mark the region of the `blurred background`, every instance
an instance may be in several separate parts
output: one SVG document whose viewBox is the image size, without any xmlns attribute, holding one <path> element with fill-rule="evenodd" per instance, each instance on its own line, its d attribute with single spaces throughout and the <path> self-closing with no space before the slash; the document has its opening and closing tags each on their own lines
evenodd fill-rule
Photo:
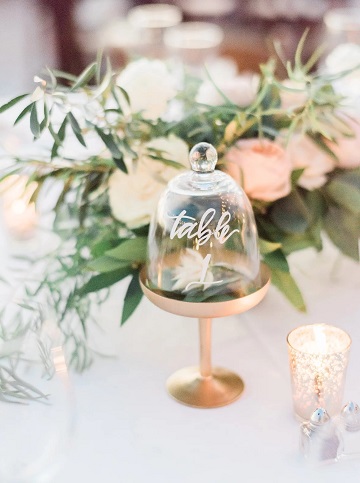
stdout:
<svg viewBox="0 0 360 483">
<path fill-rule="evenodd" d="M 330 46 L 329 27 L 325 27 L 324 16 L 332 9 L 342 7 L 360 7 L 360 0 L 179 0 L 166 3 L 179 8 L 165 13 L 160 25 L 146 13 L 133 9 L 142 5 L 156 2 L 133 0 L 0 0 L 0 63 L 1 67 L 0 86 L 0 96 L 4 97 L 25 92 L 32 86 L 33 76 L 39 73 L 44 65 L 78 74 L 86 64 L 94 60 L 97 50 L 102 47 L 108 52 L 114 65 L 119 66 L 135 55 L 146 55 L 156 57 L 167 57 L 181 48 L 185 41 L 182 32 L 167 36 L 165 48 L 159 41 L 159 35 L 164 35 L 164 29 L 173 28 L 181 21 L 206 21 L 221 27 L 222 31 L 209 31 L 207 35 L 212 37 L 212 47 L 216 46 L 221 56 L 231 60 L 240 71 L 256 71 L 260 62 L 264 61 L 274 52 L 273 39 L 281 40 L 286 57 L 292 58 L 300 37 L 306 27 L 310 27 L 309 39 L 306 45 L 305 55 L 309 55 L 323 40 Z"/>
</svg>

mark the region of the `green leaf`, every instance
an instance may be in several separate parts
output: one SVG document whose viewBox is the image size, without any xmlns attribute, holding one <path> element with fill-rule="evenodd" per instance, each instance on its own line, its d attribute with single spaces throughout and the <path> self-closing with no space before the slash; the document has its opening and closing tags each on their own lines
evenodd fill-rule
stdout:
<svg viewBox="0 0 360 483">
<path fill-rule="evenodd" d="M 297 192 L 293 191 L 290 195 L 275 202 L 270 211 L 270 218 L 274 224 L 286 233 L 292 234 L 295 233 L 304 233 L 308 228 L 311 221 L 311 216 L 305 204 Z"/>
<path fill-rule="evenodd" d="M 101 48 L 98 48 L 96 56 L 96 84 L 98 85 L 100 84 L 101 72 L 102 62 L 103 58 L 103 54 L 104 50 L 102 46 Z"/>
<path fill-rule="evenodd" d="M 105 254 L 105 252 L 119 245 L 122 241 L 126 240 L 126 238 L 122 239 L 117 237 L 115 240 L 111 235 L 110 238 L 106 236 L 106 232 L 105 232 L 103 237 L 102 237 L 91 246 L 91 254 L 94 258 L 92 259 L 95 260 L 101 257 Z"/>
<path fill-rule="evenodd" d="M 282 247 L 281 243 L 277 243 L 273 242 L 260 238 L 259 239 L 259 246 L 261 254 L 265 255 L 266 254 L 273 252 Z"/>
<path fill-rule="evenodd" d="M 30 203 L 36 203 L 37 201 L 37 199 L 42 189 L 43 184 L 39 182 L 35 190 L 31 196 L 30 201 Z"/>
<path fill-rule="evenodd" d="M 334 244 L 346 255 L 359 262 L 360 220 L 360 216 L 340 207 L 334 206 L 330 206 L 330 207 L 324 221 L 324 226 L 327 233 Z"/>
<path fill-rule="evenodd" d="M 72 128 L 75 134 L 76 133 L 81 134 L 81 130 L 80 126 L 78 122 L 74 116 L 70 111 L 67 115 L 68 118 L 70 122 Z"/>
<path fill-rule="evenodd" d="M 86 147 L 86 144 L 84 138 L 83 138 L 80 126 L 78 122 L 74 116 L 70 111 L 67 115 L 68 118 L 70 122 L 70 124 L 75 135 L 79 142 L 85 147 Z"/>
<path fill-rule="evenodd" d="M 283 234 L 281 238 L 282 248 L 283 252 L 287 255 L 295 251 L 304 249 L 309 247 L 313 247 L 317 250 L 322 250 L 322 243 L 321 232 L 323 228 L 323 219 L 326 207 L 324 201 L 318 191 L 308 192 L 309 198 L 307 202 L 309 208 L 313 210 L 314 217 L 314 221 L 309 228 L 303 233 Z"/>
<path fill-rule="evenodd" d="M 122 326 L 129 318 L 135 310 L 139 304 L 143 296 L 143 293 L 139 281 L 139 274 L 137 271 L 133 276 L 133 277 L 129 285 L 125 296 L 122 314 L 121 321 Z"/>
<path fill-rule="evenodd" d="M 147 156 L 153 160 L 161 162 L 167 166 L 169 166 L 178 169 L 184 169 L 184 165 L 180 163 L 163 157 L 159 155 L 157 155 L 149 154 L 148 152 Z"/>
<path fill-rule="evenodd" d="M 15 126 L 28 112 L 32 110 L 32 108 L 35 103 L 31 103 L 23 109 L 21 113 L 19 114 L 14 123 Z"/>
<path fill-rule="evenodd" d="M 111 133 L 105 133 L 103 130 L 96 126 L 94 126 L 95 130 L 103 141 L 111 153 L 114 158 L 122 159 L 122 154 L 119 149 Z"/>
<path fill-rule="evenodd" d="M 319 60 L 322 56 L 327 48 L 325 44 L 322 44 L 315 49 L 308 60 L 304 66 L 304 68 L 305 72 L 309 72 Z"/>
<path fill-rule="evenodd" d="M 39 138 L 41 132 L 40 125 L 38 121 L 36 103 L 33 103 L 30 116 L 30 125 L 31 131 L 35 138 L 35 139 Z"/>
<path fill-rule="evenodd" d="M 284 234 L 275 224 L 271 222 L 268 215 L 263 215 L 257 214 L 256 219 L 257 229 L 258 227 L 259 236 L 264 239 L 269 240 L 276 243 L 281 243 L 284 236 Z"/>
<path fill-rule="evenodd" d="M 54 130 L 52 125 L 50 121 L 49 126 L 49 131 L 55 142 L 55 144 L 60 145 L 61 145 L 61 141 L 58 136 L 58 135 Z"/>
<path fill-rule="evenodd" d="M 291 61 L 289 60 L 286 61 L 286 66 L 287 74 L 290 79 L 293 77 L 293 73 L 291 63 Z"/>
<path fill-rule="evenodd" d="M 186 294 L 183 300 L 186 302 L 217 302 L 221 301 L 230 300 L 234 298 L 234 294 L 228 293 L 224 293 L 224 287 L 226 291 L 226 284 L 229 282 L 239 282 L 239 274 L 233 271 L 233 276 L 228 278 L 226 282 L 223 281 L 217 285 L 209 287 L 205 290 L 201 287 L 195 287 L 188 292 Z M 243 293 L 247 295 L 256 291 L 255 285 L 249 284 L 248 286 L 242 288 Z"/>
<path fill-rule="evenodd" d="M 311 237 L 313 244 L 316 250 L 320 251 L 323 247 L 322 238 L 321 233 L 322 235 L 323 225 L 323 219 L 319 218 L 310 228 L 309 232 L 309 236 Z"/>
<path fill-rule="evenodd" d="M 276 286 L 287 298 L 291 302 L 294 307 L 303 312 L 306 312 L 306 306 L 304 300 L 300 291 L 295 281 L 292 276 L 288 272 L 284 272 L 280 270 L 270 267 L 271 273 L 271 280 L 272 284 Z"/>
<path fill-rule="evenodd" d="M 129 106 L 131 105 L 130 97 L 129 96 L 125 89 L 124 89 L 120 86 L 116 86 L 118 87 L 125 98 L 126 101 Z"/>
<path fill-rule="evenodd" d="M 149 224 L 145 225 L 144 225 L 137 228 L 132 229 L 132 232 L 138 237 L 148 237 L 149 231 Z"/>
<path fill-rule="evenodd" d="M 328 196 L 330 196 L 336 203 L 352 212 L 356 215 L 360 215 L 360 176 L 356 176 L 353 172 L 349 171 L 335 177 L 326 187 L 325 190 Z"/>
<path fill-rule="evenodd" d="M 327 154 L 338 163 L 338 159 L 334 152 L 332 151 L 328 145 L 324 140 L 322 136 L 317 133 L 315 133 L 307 132 L 307 134 L 318 147 Z"/>
<path fill-rule="evenodd" d="M 48 124 L 49 114 L 47 106 L 46 101 L 44 101 L 44 117 L 40 125 L 40 130 L 41 132 L 46 128 Z"/>
<path fill-rule="evenodd" d="M 73 85 L 70 90 L 73 91 L 87 84 L 90 79 L 96 74 L 97 66 L 97 64 L 98 63 L 94 62 L 91 64 L 82 72 Z"/>
<path fill-rule="evenodd" d="M 58 133 L 55 133 L 52 128 L 50 124 L 49 126 L 49 130 L 52 135 L 54 139 L 54 142 L 51 153 L 51 159 L 52 159 L 57 156 L 58 150 L 65 138 L 66 127 L 68 122 L 68 118 L 66 115 L 59 129 Z"/>
<path fill-rule="evenodd" d="M 266 134 L 272 138 L 270 139 L 274 139 L 278 136 L 279 132 L 275 127 L 271 127 L 264 125 L 262 127 L 262 133 L 265 134 Z M 275 122 L 272 120 L 274 123 L 275 126 Z"/>
<path fill-rule="evenodd" d="M 322 219 L 326 211 L 326 203 L 323 195 L 321 191 L 317 190 L 310 191 L 306 191 L 304 194 L 304 200 L 308 209 L 311 214 L 313 219 L 318 221 Z"/>
<path fill-rule="evenodd" d="M 61 125 L 57 134 L 61 142 L 63 142 L 65 138 L 66 126 L 68 121 L 67 117 L 65 117 Z"/>
<path fill-rule="evenodd" d="M 126 174 L 128 174 L 128 171 L 124 161 L 123 158 L 115 158 L 115 157 L 113 158 L 114 162 L 119 169 Z"/>
<path fill-rule="evenodd" d="M 306 233 L 300 234 L 286 235 L 282 240 L 282 246 L 283 252 L 287 255 L 293 252 L 305 249 L 305 248 L 312 247 L 319 249 L 321 248 L 315 240 L 313 236 L 308 232 L 304 232 Z"/>
<path fill-rule="evenodd" d="M 145 262 L 146 258 L 147 242 L 147 237 L 136 237 L 138 238 L 130 239 L 126 240 L 114 249 L 110 250 L 105 253 L 107 256 L 121 260 L 133 262 Z"/>
<path fill-rule="evenodd" d="M 18 96 L 6 103 L 1 106 L 0 107 L 0 113 L 4 112 L 5 111 L 13 106 L 23 99 L 29 95 L 30 94 L 25 94 Z"/>
<path fill-rule="evenodd" d="M 305 42 L 309 32 L 309 28 L 307 28 L 302 35 L 297 47 L 295 54 L 295 68 L 299 71 L 303 70 L 302 69 L 302 62 L 301 58 L 303 51 Z"/>
<path fill-rule="evenodd" d="M 86 294 L 96 292 L 105 288 L 108 288 L 132 273 L 133 269 L 129 266 L 127 266 L 111 272 L 102 273 L 93 277 L 84 285 L 80 288 L 76 290 L 76 295 L 82 297 Z"/>
<path fill-rule="evenodd" d="M 126 174 L 128 173 L 126 166 L 123 159 L 123 155 L 119 149 L 112 134 L 110 133 L 106 133 L 101 129 L 94 125 L 95 130 L 109 150 L 117 167 Z"/>
<path fill-rule="evenodd" d="M 278 249 L 270 253 L 264 255 L 264 262 L 271 268 L 282 271 L 283 272 L 289 272 L 289 266 L 286 258 L 282 250 Z"/>
<path fill-rule="evenodd" d="M 337 115 L 337 111 L 332 111 L 327 112 L 326 117 L 327 122 L 332 125 L 335 129 L 337 133 L 337 138 L 340 137 L 339 134 L 344 135 L 342 136 L 352 138 L 357 135 L 355 134 L 353 128 L 349 124 L 349 122 L 338 114 Z M 334 90 L 332 86 L 328 86 L 330 90 L 329 95 L 329 102 L 333 102 L 334 94 L 335 96 Z"/>
<path fill-rule="evenodd" d="M 103 256 L 90 262 L 87 267 L 91 270 L 103 273 L 108 272 L 109 272 L 122 268 L 129 265 L 129 261 L 121 261 L 107 256 Z"/>
<path fill-rule="evenodd" d="M 305 169 L 306 168 L 299 168 L 301 169 L 297 169 L 293 171 L 292 170 L 291 177 L 291 183 L 294 188 L 296 186 L 298 181 L 303 173 Z"/>
<path fill-rule="evenodd" d="M 74 82 L 77 80 L 76 76 L 66 72 L 56 69 L 52 69 L 53 74 L 58 78 L 68 80 Z"/>
<path fill-rule="evenodd" d="M 51 150 L 51 160 L 53 160 L 57 155 L 59 146 L 55 141 L 54 143 Z"/>
<path fill-rule="evenodd" d="M 113 97 L 117 105 L 117 106 L 119 113 L 122 113 L 123 111 L 120 100 L 119 99 L 117 94 L 116 89 L 118 86 L 113 86 L 111 90 Z"/>
<path fill-rule="evenodd" d="M 55 76 L 53 71 L 48 67 L 46 67 L 46 70 L 50 78 L 52 84 L 51 86 L 52 90 L 55 90 L 57 86 L 57 80 Z"/>
<path fill-rule="evenodd" d="M 124 140 L 121 140 L 121 144 L 124 148 L 131 156 L 133 159 L 137 159 L 138 158 L 138 154 L 131 148 L 127 140 L 126 139 L 122 139 Z"/>
<path fill-rule="evenodd" d="M 97 66 L 98 64 L 99 68 L 97 68 L 96 79 L 98 86 L 94 92 L 93 93 L 93 97 L 94 99 L 102 95 L 110 88 L 113 75 L 111 64 L 109 59 L 107 56 L 106 61 L 106 72 L 100 84 L 99 85 L 100 75 L 100 71 L 101 59 L 100 61 L 100 65 L 97 61 Z"/>
</svg>

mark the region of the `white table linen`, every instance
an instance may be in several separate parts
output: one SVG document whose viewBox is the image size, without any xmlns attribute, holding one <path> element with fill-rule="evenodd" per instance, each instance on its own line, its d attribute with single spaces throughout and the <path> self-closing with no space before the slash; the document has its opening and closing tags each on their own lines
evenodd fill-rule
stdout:
<svg viewBox="0 0 360 483">
<path fill-rule="evenodd" d="M 96 344 L 106 352 L 116 354 L 116 359 L 98 359 L 88 372 L 72 377 L 77 404 L 77 427 L 67 460 L 54 483 L 99 482 L 144 483 L 151 482 L 171 483 L 266 482 L 358 482 L 360 472 L 360 458 L 314 469 L 307 468 L 298 451 L 299 426 L 293 417 L 286 342 L 286 334 L 296 326 L 307 323 L 324 322 L 345 328 L 353 339 L 344 402 L 349 399 L 360 402 L 359 368 L 360 364 L 360 266 L 337 254 L 329 244 L 323 252 L 317 255 L 312 249 L 292 256 L 293 272 L 302 289 L 308 305 L 308 314 L 302 314 L 295 311 L 275 288 L 271 288 L 267 297 L 260 305 L 246 314 L 213 320 L 213 363 L 238 371 L 245 381 L 245 392 L 238 401 L 226 407 L 214 409 L 195 409 L 181 405 L 170 398 L 165 391 L 165 380 L 173 371 L 198 362 L 198 334 L 196 321 L 165 313 L 144 299 L 138 309 L 124 327 L 119 328 L 122 301 L 126 285 L 120 283 L 102 310 L 99 322 L 106 332 Z M 3 256 L 9 256 L 3 248 L 9 245 L 2 240 Z"/>
<path fill-rule="evenodd" d="M 73 374 L 72 379 L 77 405 L 76 431 L 65 463 L 53 483 L 191 483 L 274 482 L 278 483 L 359 481 L 360 458 L 314 469 L 307 468 L 298 451 L 299 425 L 293 416 L 286 339 L 288 332 L 298 325 L 322 322 L 338 326 L 348 331 L 353 340 L 344 401 L 351 399 L 360 402 L 360 265 L 342 256 L 327 242 L 324 251 L 318 254 L 312 249 L 291 256 L 292 271 L 302 290 L 308 306 L 307 314 L 296 312 L 280 293 L 272 287 L 263 303 L 246 314 L 213 320 L 213 363 L 237 371 L 245 381 L 245 392 L 239 400 L 228 406 L 215 409 L 196 409 L 184 406 L 171 399 L 166 392 L 165 383 L 168 376 L 178 369 L 199 362 L 197 321 L 165 313 L 145 299 L 123 328 L 119 328 L 122 303 L 126 288 L 125 282 L 120 282 L 101 311 L 98 321 L 101 328 L 92 334 L 92 344 L 104 352 L 117 357 L 97 359 L 91 369 L 83 374 Z M 13 253 L 41 252 L 44 247 L 49 248 L 47 238 L 40 235 L 26 242 L 14 242 L 5 231 L 0 221 L 0 244 L 1 276 L 16 279 L 19 263 L 10 259 Z"/>
</svg>

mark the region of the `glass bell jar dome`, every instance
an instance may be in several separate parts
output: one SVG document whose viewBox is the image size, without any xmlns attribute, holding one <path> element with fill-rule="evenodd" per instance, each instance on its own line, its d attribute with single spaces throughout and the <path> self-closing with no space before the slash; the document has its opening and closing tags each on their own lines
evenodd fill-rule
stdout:
<svg viewBox="0 0 360 483">
<path fill-rule="evenodd" d="M 191 171 L 184 172 L 171 180 L 161 197 L 151 223 L 148 240 L 147 285 L 149 289 L 163 296 L 189 302 L 217 302 L 231 300 L 246 296 L 256 291 L 261 287 L 260 265 L 257 230 L 251 205 L 245 193 L 228 174 L 215 169 L 217 158 L 217 152 L 213 146 L 204 142 L 194 146 L 190 153 Z"/>
</svg>

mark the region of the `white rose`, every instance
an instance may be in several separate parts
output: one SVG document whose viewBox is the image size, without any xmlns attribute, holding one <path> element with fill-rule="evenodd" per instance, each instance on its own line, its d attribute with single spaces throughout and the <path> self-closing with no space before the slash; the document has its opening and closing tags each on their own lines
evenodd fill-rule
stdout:
<svg viewBox="0 0 360 483">
<path fill-rule="evenodd" d="M 332 85 L 336 93 L 345 98 L 342 102 L 343 106 L 356 114 L 359 112 L 360 106 L 360 95 L 359 91 L 360 81 L 360 45 L 351 42 L 341 44 L 334 48 L 325 60 L 325 68 L 328 73 L 333 74 L 337 74 L 344 71 L 353 71 L 348 73 L 346 76 L 333 81 Z"/>
<path fill-rule="evenodd" d="M 114 217 L 120 221 L 124 222 L 129 228 L 135 228 L 149 223 L 152 214 L 156 207 L 160 195 L 169 180 L 181 172 L 178 169 L 167 166 L 160 161 L 155 161 L 148 156 L 148 148 L 151 148 L 162 151 L 164 157 L 182 164 L 186 167 L 189 167 L 188 156 L 188 148 L 185 142 L 171 134 L 168 138 L 156 138 L 149 142 L 141 145 L 137 148 L 133 147 L 136 150 L 139 157 L 135 162 L 130 159 L 126 160 L 126 164 L 128 169 L 128 175 L 117 169 L 111 176 L 109 180 L 109 200 L 111 209 Z"/>
<path fill-rule="evenodd" d="M 325 62 L 326 70 L 331 73 L 334 74 L 344 71 L 353 69 L 360 65 L 360 45 L 353 43 L 344 43 L 335 47 L 330 54 L 326 57 Z"/>
<path fill-rule="evenodd" d="M 216 83 L 221 82 L 224 78 L 228 79 L 232 79 L 236 77 L 239 73 L 238 72 L 238 68 L 236 63 L 231 57 L 225 57 L 217 57 L 213 59 L 207 63 L 206 68 L 209 74 L 211 79 Z"/>
<path fill-rule="evenodd" d="M 127 93 L 130 99 L 130 107 L 132 112 L 142 112 L 144 119 L 155 120 L 162 116 L 166 111 L 168 101 L 176 95 L 175 80 L 168 71 L 164 63 L 158 60 L 140 59 L 129 64 L 120 74 L 117 80 L 118 85 L 122 87 Z"/>
<path fill-rule="evenodd" d="M 217 89 L 211 81 L 207 80 L 203 82 L 198 91 L 196 99 L 197 102 L 210 105 L 220 105 L 225 103 L 224 97 L 220 94 L 219 90 L 232 102 L 240 107 L 244 107 L 252 103 L 256 96 L 259 85 L 259 76 L 256 74 L 244 74 L 230 79 L 226 78 L 221 81 L 216 82 Z"/>
<path fill-rule="evenodd" d="M 292 136 L 286 148 L 289 157 L 292 163 L 293 169 L 299 169 L 304 168 L 304 171 L 297 183 L 300 186 L 308 190 L 312 190 L 323 186 L 327 180 L 326 173 L 331 172 L 335 166 L 335 161 L 327 154 L 323 151 L 311 140 L 305 135 L 297 134 Z"/>
</svg>

